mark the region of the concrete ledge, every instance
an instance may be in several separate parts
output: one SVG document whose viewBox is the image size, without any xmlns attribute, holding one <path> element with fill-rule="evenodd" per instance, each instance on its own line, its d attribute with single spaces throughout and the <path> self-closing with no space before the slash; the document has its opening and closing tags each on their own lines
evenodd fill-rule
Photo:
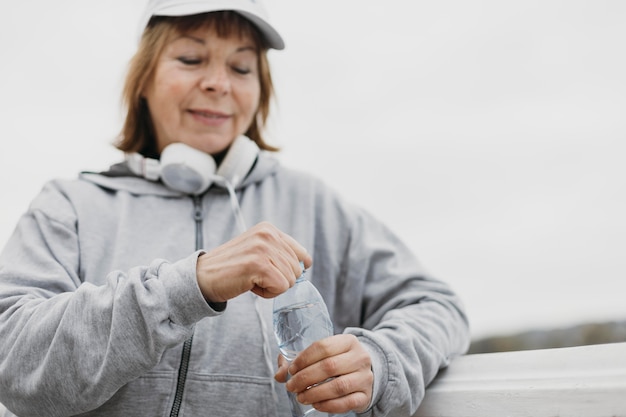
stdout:
<svg viewBox="0 0 626 417">
<path fill-rule="evenodd" d="M 626 343 L 611 344 L 552 349 L 468 355 L 457 359 L 433 381 L 427 390 L 425 398 L 415 417 L 543 417 L 567 416 L 586 417 L 626 417 Z"/>
</svg>

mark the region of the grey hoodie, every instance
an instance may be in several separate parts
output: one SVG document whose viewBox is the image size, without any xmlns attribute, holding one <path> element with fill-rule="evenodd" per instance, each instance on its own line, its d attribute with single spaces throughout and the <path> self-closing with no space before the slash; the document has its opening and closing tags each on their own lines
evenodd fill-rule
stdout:
<svg viewBox="0 0 626 417">
<path fill-rule="evenodd" d="M 263 347 L 270 347 L 274 365 L 279 353 L 271 330 L 271 300 L 257 299 L 250 292 L 228 301 L 225 308 L 215 309 L 205 302 L 196 282 L 197 238 L 202 249 L 209 250 L 233 238 L 238 230 L 227 190 L 214 185 L 203 195 L 194 199 L 138 177 L 83 174 L 76 180 L 58 180 L 47 183 L 21 219 L 0 256 L 0 401 L 17 416 L 169 416 L 174 407 L 180 416 L 290 416 L 284 385 L 272 382 L 275 369 L 269 369 Z M 409 249 L 381 223 L 361 209 L 344 201 L 335 191 L 313 177 L 281 166 L 272 156 L 262 153 L 249 176 L 236 191 L 247 226 L 267 220 L 299 241 L 312 255 L 314 264 L 307 274 L 325 299 L 334 322 L 335 332 L 355 334 L 372 356 L 375 379 L 372 406 L 364 415 L 379 416 L 412 416 L 423 397 L 426 386 L 451 359 L 468 349 L 468 325 L 459 301 L 447 285 L 427 275 Z"/>
</svg>

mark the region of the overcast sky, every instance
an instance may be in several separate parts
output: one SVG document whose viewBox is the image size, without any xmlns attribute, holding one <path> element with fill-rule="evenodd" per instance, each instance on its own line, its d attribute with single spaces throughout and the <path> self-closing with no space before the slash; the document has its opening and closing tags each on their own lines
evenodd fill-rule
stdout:
<svg viewBox="0 0 626 417">
<path fill-rule="evenodd" d="M 287 50 L 269 53 L 279 100 L 269 130 L 274 143 L 283 147 L 283 163 L 315 173 L 387 223 L 414 249 L 428 270 L 452 284 L 466 302 L 475 337 L 539 327 L 547 328 L 597 320 L 626 319 L 626 219 L 626 2 L 594 0 L 492 1 L 321 0 L 313 2 L 266 0 L 270 14 L 287 43 Z M 119 97 L 124 71 L 136 45 L 137 23 L 145 1 L 25 0 L 11 3 L 0 16 L 0 110 L 3 134 L 0 156 L 0 246 L 4 246 L 21 214 L 48 178 L 73 177 L 81 170 L 102 170 L 123 157 L 110 145 L 121 125 Z"/>
</svg>

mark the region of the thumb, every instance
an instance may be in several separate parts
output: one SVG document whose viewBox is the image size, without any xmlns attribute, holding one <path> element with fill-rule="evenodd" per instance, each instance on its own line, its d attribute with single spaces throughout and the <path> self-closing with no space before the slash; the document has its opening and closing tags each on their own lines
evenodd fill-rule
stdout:
<svg viewBox="0 0 626 417">
<path fill-rule="evenodd" d="M 289 363 L 288 362 L 282 355 L 278 355 L 278 366 L 279 368 L 277 372 L 274 377 L 277 382 L 284 383 L 287 381 Z"/>
</svg>

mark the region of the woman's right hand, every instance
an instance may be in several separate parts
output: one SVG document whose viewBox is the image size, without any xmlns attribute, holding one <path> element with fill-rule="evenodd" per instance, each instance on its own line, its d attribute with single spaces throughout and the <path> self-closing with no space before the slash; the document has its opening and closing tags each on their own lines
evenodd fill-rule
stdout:
<svg viewBox="0 0 626 417">
<path fill-rule="evenodd" d="M 301 260 L 306 268 L 311 267 L 312 259 L 306 249 L 290 236 L 281 231 L 269 222 L 261 222 L 244 233 L 206 253 L 199 256 L 196 268 L 197 280 L 201 291 L 208 302 L 218 303 L 227 301 L 247 291 L 251 291 L 264 298 L 272 298 L 282 293 L 295 284 L 296 278 L 302 274 Z"/>
</svg>

